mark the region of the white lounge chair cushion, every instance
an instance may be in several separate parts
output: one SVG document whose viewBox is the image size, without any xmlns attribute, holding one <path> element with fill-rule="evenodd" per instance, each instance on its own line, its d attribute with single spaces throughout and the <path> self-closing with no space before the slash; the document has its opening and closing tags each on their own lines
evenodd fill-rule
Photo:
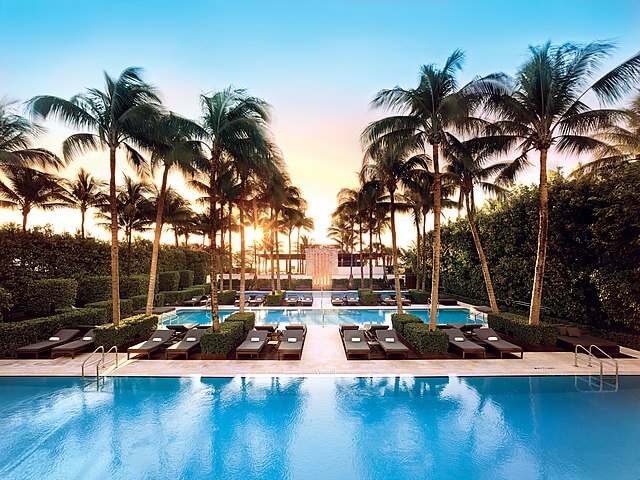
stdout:
<svg viewBox="0 0 640 480">
<path fill-rule="evenodd" d="M 488 339 L 490 341 L 498 341 L 498 337 L 496 336 L 489 336 Z"/>
<path fill-rule="evenodd" d="M 82 337 L 82 340 L 85 341 L 92 341 L 93 339 L 94 338 L 90 336 L 89 336 Z"/>
<path fill-rule="evenodd" d="M 353 342 L 360 342 L 361 340 L 361 338 L 359 337 L 354 337 L 350 340 Z"/>
<path fill-rule="evenodd" d="M 49 338 L 49 341 L 58 341 L 61 339 L 57 336 L 53 336 Z"/>
<path fill-rule="evenodd" d="M 456 337 L 453 339 L 457 342 L 462 342 L 464 341 L 464 337 Z"/>
<path fill-rule="evenodd" d="M 384 340 L 389 343 L 393 343 L 395 342 L 395 338 L 391 337 L 389 337 Z"/>
<path fill-rule="evenodd" d="M 251 337 L 250 340 L 252 342 L 259 342 L 260 340 L 260 338 L 258 337 Z"/>
<path fill-rule="evenodd" d="M 191 298 L 191 301 L 195 301 L 199 300 L 199 297 L 195 296 Z"/>
<path fill-rule="evenodd" d="M 294 337 L 290 337 L 286 340 L 290 343 L 296 343 L 298 339 Z"/>
<path fill-rule="evenodd" d="M 186 340 L 188 342 L 193 342 L 197 341 L 197 338 L 195 337 L 187 337 Z"/>
<path fill-rule="evenodd" d="M 155 337 L 151 340 L 154 342 L 161 342 L 162 340 L 162 338 L 160 337 Z"/>
</svg>

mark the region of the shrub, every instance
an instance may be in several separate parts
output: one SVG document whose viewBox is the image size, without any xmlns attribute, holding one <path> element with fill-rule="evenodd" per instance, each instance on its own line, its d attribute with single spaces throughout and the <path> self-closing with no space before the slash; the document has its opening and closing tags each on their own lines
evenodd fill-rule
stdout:
<svg viewBox="0 0 640 480">
<path fill-rule="evenodd" d="M 286 291 L 277 291 L 267 295 L 265 303 L 268 306 L 279 306 L 283 305 Z"/>
<path fill-rule="evenodd" d="M 434 331 L 429 331 L 429 325 L 422 323 L 405 323 L 403 336 L 413 347 L 418 353 L 426 355 L 446 355 L 448 351 L 449 339 L 448 335 L 444 331 L 437 329 Z"/>
<path fill-rule="evenodd" d="M 103 310 L 84 308 L 82 309 L 76 309 L 48 317 L 32 319 L 19 322 L 5 323 L 0 323 L 0 357 L 5 358 L 10 358 L 15 356 L 15 350 L 19 347 L 39 342 L 47 339 L 61 329 L 68 328 L 74 328 L 80 325 L 96 325 L 105 323 L 106 319 Z"/>
<path fill-rule="evenodd" d="M 308 278 L 310 279 L 292 279 L 291 286 L 292 284 L 292 289 L 297 290 L 311 290 L 312 288 L 312 279 Z"/>
<path fill-rule="evenodd" d="M 144 294 L 140 295 L 133 296 L 128 300 L 131 300 L 132 304 L 133 311 L 144 309 L 146 308 L 147 296 L 146 294 Z"/>
<path fill-rule="evenodd" d="M 25 313 L 35 316 L 47 316 L 55 313 L 60 310 L 67 309 L 75 305 L 77 294 L 78 282 L 74 279 L 47 279 L 45 280 L 36 280 L 29 283 L 28 288 L 23 297 Z"/>
<path fill-rule="evenodd" d="M 112 324 L 104 325 L 95 329 L 95 340 L 96 346 L 102 345 L 106 349 L 116 346 L 119 347 L 138 338 L 150 336 L 157 327 L 158 317 L 155 315 L 139 315 L 124 319 L 117 328 Z"/>
<path fill-rule="evenodd" d="M 244 322 L 228 321 L 228 320 L 220 324 L 221 332 L 214 332 L 212 327 L 207 329 L 201 337 L 201 349 L 203 354 L 221 354 L 226 355 L 237 346 L 244 333 Z"/>
<path fill-rule="evenodd" d="M 180 279 L 180 271 L 167 271 L 165 272 L 160 272 L 158 275 L 158 291 L 162 292 L 167 291 L 174 291 L 178 290 Z"/>
<path fill-rule="evenodd" d="M 185 289 L 193 286 L 194 282 L 194 272 L 191 270 L 179 270 L 179 289 Z"/>
<path fill-rule="evenodd" d="M 346 278 L 333 278 L 332 281 L 332 288 L 335 289 L 344 289 L 349 288 L 349 280 Z"/>
<path fill-rule="evenodd" d="M 194 284 L 192 288 L 201 288 L 204 290 L 204 294 L 210 294 L 211 292 L 211 284 L 209 283 L 205 283 L 201 284 Z"/>
<path fill-rule="evenodd" d="M 536 345 L 551 346 L 556 344 L 557 334 L 556 326 L 543 322 L 537 325 L 529 325 L 527 317 L 511 313 L 488 313 L 488 320 L 489 326 L 498 332 L 503 333 L 519 340 L 528 345 Z"/>
<path fill-rule="evenodd" d="M 422 304 L 426 304 L 430 303 L 430 292 L 417 290 L 409 290 L 407 295 L 413 303 Z"/>
<path fill-rule="evenodd" d="M 0 319 L 2 318 L 2 314 L 13 307 L 13 302 L 11 293 L 4 289 L 5 288 L 0 287 Z"/>
<path fill-rule="evenodd" d="M 80 306 L 109 299 L 111 296 L 111 276 L 89 276 L 87 277 L 81 277 L 78 281 L 78 287 L 77 302 Z"/>
<path fill-rule="evenodd" d="M 374 293 L 369 289 L 359 289 L 358 292 L 361 304 L 365 305 L 369 305 L 369 306 L 378 304 L 378 297 L 376 293 Z"/>
<path fill-rule="evenodd" d="M 105 300 L 107 301 L 96 302 L 84 305 L 88 308 L 94 308 L 104 310 L 108 322 L 112 319 L 112 300 Z M 125 318 L 129 316 L 133 313 L 133 303 L 131 299 L 121 299 L 120 302 L 120 310 L 121 318 Z"/>
<path fill-rule="evenodd" d="M 199 296 L 204 295 L 204 289 L 201 287 L 193 287 L 185 290 L 173 291 L 168 291 L 162 292 L 163 304 L 166 305 L 179 305 L 183 302 L 190 299 L 195 296 Z"/>
<path fill-rule="evenodd" d="M 244 325 L 244 332 L 247 333 L 255 327 L 255 312 L 246 312 L 240 313 L 239 311 L 228 316 L 223 323 L 230 322 L 242 322 Z"/>
<path fill-rule="evenodd" d="M 234 290 L 223 290 L 225 291 L 218 292 L 218 304 L 221 305 L 233 305 L 235 301 L 236 295 L 236 291 Z"/>
<path fill-rule="evenodd" d="M 134 275 L 132 276 L 120 277 L 119 289 L 121 298 L 127 299 L 134 296 L 146 294 L 148 292 L 149 282 L 149 275 Z"/>
<path fill-rule="evenodd" d="M 154 305 L 158 307 L 161 307 L 165 305 L 165 299 L 164 292 L 158 292 L 160 293 L 156 293 L 155 296 Z"/>
<path fill-rule="evenodd" d="M 202 263 L 195 263 L 190 266 L 193 273 L 193 284 L 203 284 L 206 282 L 207 274 L 207 266 Z"/>
<path fill-rule="evenodd" d="M 401 314 L 394 313 L 396 314 L 392 314 L 392 327 L 403 336 L 405 335 L 404 331 L 407 324 L 416 323 L 425 323 L 418 317 L 407 313 Z"/>
</svg>

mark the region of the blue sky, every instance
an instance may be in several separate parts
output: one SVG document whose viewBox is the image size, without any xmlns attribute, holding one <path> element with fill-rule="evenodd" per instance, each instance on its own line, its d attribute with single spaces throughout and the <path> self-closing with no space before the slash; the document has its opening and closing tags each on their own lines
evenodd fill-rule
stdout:
<svg viewBox="0 0 640 480">
<path fill-rule="evenodd" d="M 467 57 L 461 81 L 496 71 L 513 72 L 526 56 L 527 46 L 551 40 L 555 43 L 612 39 L 620 47 L 609 65 L 622 61 L 640 49 L 640 1 L 612 1 L 413 1 L 200 1 L 0 0 L 0 96 L 23 100 L 42 93 L 68 97 L 88 87 L 101 87 L 103 69 L 116 76 L 125 66 L 144 66 L 146 78 L 159 88 L 168 107 L 190 117 L 198 117 L 198 95 L 233 84 L 267 100 L 274 106 L 274 132 L 295 180 L 309 200 L 320 231 L 315 236 L 321 240 L 339 188 L 353 185 L 361 159 L 358 137 L 366 123 L 382 114 L 368 110 L 368 103 L 376 91 L 396 85 L 414 86 L 421 63 L 441 63 L 456 47 L 465 50 Z M 55 151 L 67 130 L 48 122 L 50 133 L 40 141 Z M 101 176 L 108 172 L 100 154 L 72 165 L 73 171 L 83 163 Z M 75 218 L 67 223 L 70 212 L 56 213 L 63 228 L 75 230 Z M 2 211 L 2 220 L 15 217 Z"/>
</svg>

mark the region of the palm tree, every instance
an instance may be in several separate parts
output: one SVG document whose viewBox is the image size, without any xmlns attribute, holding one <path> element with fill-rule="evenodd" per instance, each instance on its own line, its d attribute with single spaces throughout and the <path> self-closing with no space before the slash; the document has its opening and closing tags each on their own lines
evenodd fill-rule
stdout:
<svg viewBox="0 0 640 480">
<path fill-rule="evenodd" d="M 59 118 L 72 128 L 88 130 L 93 133 L 77 133 L 68 137 L 62 144 L 64 158 L 70 160 L 91 150 L 109 149 L 109 194 L 111 242 L 112 309 L 112 322 L 117 326 L 120 321 L 118 245 L 118 223 L 116 175 L 117 169 L 117 150 L 124 149 L 128 159 L 134 166 L 139 167 L 145 163 L 144 158 L 135 147 L 144 145 L 144 129 L 150 124 L 149 120 L 157 115 L 160 109 L 158 97 L 154 88 L 143 81 L 138 68 L 127 68 L 115 79 L 105 73 L 105 90 L 90 89 L 67 100 L 53 96 L 37 96 L 29 101 L 30 109 L 35 116 L 45 118 L 52 116 Z"/>
<path fill-rule="evenodd" d="M 27 221 L 29 213 L 36 208 L 47 210 L 63 207 L 66 201 L 61 179 L 51 174 L 43 172 L 19 164 L 17 165 L 6 165 L 3 170 L 8 180 L 4 181 L 0 180 L 0 207 L 20 210 L 23 218 L 22 225 L 23 234 L 27 232 Z"/>
<path fill-rule="evenodd" d="M 301 256 L 303 252 L 301 248 L 301 231 L 304 230 L 310 233 L 314 228 L 314 219 L 306 215 L 306 210 L 297 216 L 293 226 L 297 229 L 296 252 Z M 298 265 L 298 273 L 302 273 L 302 267 L 303 261 L 300 257 Z"/>
<path fill-rule="evenodd" d="M 81 167 L 73 180 L 64 180 L 66 191 L 65 197 L 67 202 L 66 206 L 79 209 L 81 213 L 81 227 L 80 225 L 81 238 L 85 239 L 85 219 L 87 211 L 91 208 L 98 207 L 106 202 L 106 196 L 103 191 L 106 187 L 106 183 L 97 179 Z"/>
<path fill-rule="evenodd" d="M 459 130 L 468 131 L 484 126 L 485 122 L 472 116 L 481 99 L 477 87 L 497 77 L 491 76 L 475 80 L 459 89 L 455 74 L 461 70 L 464 58 L 463 51 L 455 50 L 449 57 L 441 69 L 432 64 L 422 66 L 419 85 L 411 90 L 398 87 L 378 92 L 371 104 L 375 107 L 394 110 L 397 114 L 371 123 L 362 134 L 362 140 L 369 150 L 384 149 L 390 145 L 404 145 L 418 151 L 426 151 L 427 144 L 431 146 L 432 152 L 431 159 L 433 167 L 433 188 L 434 236 L 433 249 L 430 324 L 430 329 L 435 329 L 437 321 L 441 242 L 440 237 L 441 213 L 441 186 L 440 145 L 445 143 L 450 132 Z"/>
<path fill-rule="evenodd" d="M 586 103 L 586 96 L 593 95 L 603 107 L 621 99 L 640 82 L 640 52 L 599 78 L 596 77 L 602 60 L 609 56 L 614 47 L 609 43 L 593 42 L 585 45 L 564 44 L 557 46 L 547 43 L 543 45 L 529 48 L 530 56 L 519 69 L 513 82 L 503 82 L 495 87 L 488 97 L 486 107 L 489 113 L 500 118 L 499 126 L 506 132 L 512 134 L 519 140 L 518 149 L 519 154 L 505 174 L 511 176 L 529 165 L 529 153 L 535 150 L 539 153 L 539 226 L 536 259 L 529 316 L 529 324 L 539 324 L 548 234 L 548 206 L 547 159 L 549 151 L 553 149 L 560 154 L 580 154 L 597 152 L 602 155 L 619 153 L 598 137 L 629 117 L 624 110 L 609 108 L 592 109 Z"/>
<path fill-rule="evenodd" d="M 330 238 L 334 238 L 342 244 L 343 251 L 350 254 L 350 273 L 348 281 L 348 288 L 353 289 L 353 275 L 354 253 L 356 233 L 356 223 L 358 215 L 358 205 L 357 199 L 358 193 L 356 189 L 343 188 L 338 194 L 338 206 L 332 214 L 333 219 L 329 234 Z M 347 230 L 343 235 L 340 231 L 341 227 Z"/>
<path fill-rule="evenodd" d="M 161 193 L 158 191 L 152 200 L 152 204 L 155 211 L 161 208 L 163 213 L 162 224 L 170 225 L 174 229 L 175 245 L 179 247 L 179 232 L 183 229 L 187 228 L 193 223 L 192 221 L 195 215 L 188 200 L 179 194 L 179 192 L 169 186 L 165 191 L 162 200 L 165 206 L 161 207 L 157 204 L 160 201 Z"/>
</svg>

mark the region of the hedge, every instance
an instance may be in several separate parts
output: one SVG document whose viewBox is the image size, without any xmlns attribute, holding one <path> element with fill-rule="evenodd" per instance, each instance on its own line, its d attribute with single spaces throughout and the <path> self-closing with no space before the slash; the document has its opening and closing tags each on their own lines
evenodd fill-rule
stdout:
<svg viewBox="0 0 640 480">
<path fill-rule="evenodd" d="M 401 314 L 394 313 L 391 317 L 392 323 L 392 327 L 403 336 L 405 335 L 405 328 L 407 324 L 416 323 L 425 323 L 419 317 L 409 314 L 405 313 Z"/>
<path fill-rule="evenodd" d="M 158 291 L 162 292 L 169 291 L 174 291 L 178 290 L 180 279 L 180 271 L 166 271 L 158 274 Z"/>
<path fill-rule="evenodd" d="M 168 291 L 162 292 L 163 304 L 166 305 L 179 305 L 183 302 L 192 298 L 192 297 L 204 295 L 204 289 L 201 287 L 192 287 L 186 290 L 174 291 Z"/>
<path fill-rule="evenodd" d="M 95 302 L 86 304 L 85 307 L 90 308 L 94 308 L 103 310 L 107 313 L 105 313 L 107 321 L 110 321 L 112 318 L 112 300 L 105 300 L 107 301 Z M 133 313 L 133 303 L 131 299 L 120 299 L 120 314 L 121 318 L 125 318 Z"/>
<path fill-rule="evenodd" d="M 157 327 L 158 319 L 158 315 L 145 315 L 141 315 L 130 317 L 122 321 L 118 327 L 111 324 L 100 326 L 95 329 L 95 340 L 96 346 L 102 346 L 106 349 L 116 346 L 119 347 L 138 338 L 150 336 Z"/>
<path fill-rule="evenodd" d="M 255 327 L 255 312 L 245 312 L 241 313 L 239 312 L 235 312 L 227 317 L 223 323 L 230 322 L 243 322 L 244 326 L 244 332 L 247 333 Z"/>
<path fill-rule="evenodd" d="M 369 289 L 358 289 L 358 292 L 361 304 L 369 306 L 376 305 L 378 304 L 378 297 L 376 293 L 374 293 Z"/>
<path fill-rule="evenodd" d="M 194 282 L 194 272 L 191 270 L 179 270 L 179 283 L 178 288 L 182 290 L 193 286 Z"/>
<path fill-rule="evenodd" d="M 420 304 L 430 304 L 430 292 L 418 290 L 409 290 L 407 295 L 413 303 Z"/>
<path fill-rule="evenodd" d="M 205 283 L 201 284 L 194 284 L 192 288 L 201 288 L 204 290 L 204 294 L 210 294 L 211 292 L 211 284 L 209 283 Z"/>
<path fill-rule="evenodd" d="M 439 329 L 430 332 L 428 323 L 405 323 L 403 336 L 413 347 L 419 353 L 425 355 L 446 355 L 448 351 L 449 339 L 447 333 Z"/>
<path fill-rule="evenodd" d="M 154 305 L 158 307 L 161 307 L 165 305 L 165 297 L 164 292 L 159 292 L 155 294 Z"/>
<path fill-rule="evenodd" d="M 46 316 L 51 315 L 62 310 L 71 308 L 76 302 L 78 283 L 75 279 L 47 279 L 31 281 L 28 285 L 28 290 L 24 292 L 21 300 L 24 302 L 24 311 L 30 315 L 37 316 Z"/>
<path fill-rule="evenodd" d="M 103 310 L 84 308 L 82 309 L 75 309 L 55 315 L 47 317 L 9 323 L 0 323 L 0 357 L 5 358 L 11 358 L 15 356 L 15 350 L 19 347 L 43 341 L 61 329 L 70 328 L 75 328 L 79 325 L 96 325 L 105 323 L 106 319 Z"/>
<path fill-rule="evenodd" d="M 92 303 L 102 301 L 111 298 L 112 289 L 110 276 L 89 276 L 87 277 L 82 277 L 78 279 L 78 290 L 77 301 L 78 305 L 82 306 L 88 303 Z"/>
<path fill-rule="evenodd" d="M 205 284 L 207 277 L 207 266 L 202 263 L 195 263 L 190 266 L 193 276 L 193 280 L 194 284 Z"/>
<path fill-rule="evenodd" d="M 120 277 L 119 290 L 121 298 L 127 299 L 134 296 L 146 294 L 148 292 L 149 282 L 149 275 L 134 275 L 128 276 Z"/>
<path fill-rule="evenodd" d="M 529 325 L 527 317 L 511 313 L 488 313 L 488 322 L 489 326 L 499 333 L 503 333 L 519 340 L 528 345 L 533 345 L 552 346 L 556 344 L 557 336 L 557 328 L 552 324 L 542 322 L 537 325 Z"/>
<path fill-rule="evenodd" d="M 265 305 L 270 306 L 279 306 L 283 305 L 286 292 L 284 291 L 279 291 L 272 293 L 268 294 L 266 298 Z"/>
<path fill-rule="evenodd" d="M 297 290 L 311 290 L 312 288 L 312 279 L 308 278 L 310 279 L 292 279 L 291 283 L 292 289 Z"/>
<path fill-rule="evenodd" d="M 234 290 L 226 290 L 218 292 L 218 304 L 221 305 L 232 305 L 235 303 L 236 295 L 236 291 Z"/>
<path fill-rule="evenodd" d="M 201 345 L 201 350 L 203 354 L 219 354 L 228 355 L 238 344 L 244 333 L 245 322 L 227 320 L 220 325 L 221 332 L 214 332 L 212 327 L 208 328 L 203 334 L 200 341 Z"/>
<path fill-rule="evenodd" d="M 133 311 L 144 309 L 146 308 L 147 298 L 147 294 L 144 294 L 140 295 L 133 296 L 128 300 L 131 300 L 132 304 Z"/>
</svg>

